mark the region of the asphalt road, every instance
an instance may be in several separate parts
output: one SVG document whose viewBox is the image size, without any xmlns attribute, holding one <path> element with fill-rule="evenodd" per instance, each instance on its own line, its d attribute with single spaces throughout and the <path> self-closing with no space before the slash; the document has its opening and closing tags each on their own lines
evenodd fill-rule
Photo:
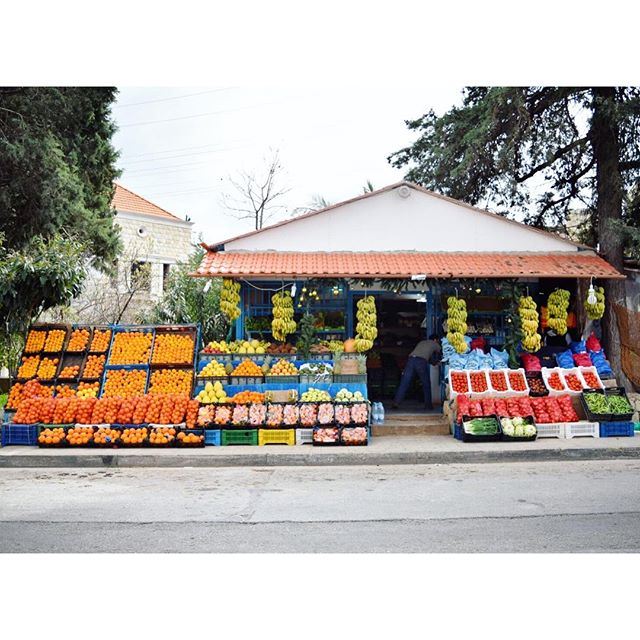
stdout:
<svg viewBox="0 0 640 640">
<path fill-rule="evenodd" d="M 176 469 L 4 469 L 0 475 L 0 552 L 520 552 L 637 552 L 640 548 L 640 461 L 614 461 L 360 467 L 312 467 Z"/>
</svg>

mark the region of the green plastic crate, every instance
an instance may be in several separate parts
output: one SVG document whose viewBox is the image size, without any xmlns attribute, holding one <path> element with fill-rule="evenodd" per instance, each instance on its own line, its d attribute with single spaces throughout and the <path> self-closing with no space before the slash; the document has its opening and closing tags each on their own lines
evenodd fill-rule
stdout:
<svg viewBox="0 0 640 640">
<path fill-rule="evenodd" d="M 248 430 L 235 429 L 231 430 L 223 429 L 221 437 L 221 446 L 236 445 L 251 445 L 258 446 L 258 429 Z"/>
</svg>

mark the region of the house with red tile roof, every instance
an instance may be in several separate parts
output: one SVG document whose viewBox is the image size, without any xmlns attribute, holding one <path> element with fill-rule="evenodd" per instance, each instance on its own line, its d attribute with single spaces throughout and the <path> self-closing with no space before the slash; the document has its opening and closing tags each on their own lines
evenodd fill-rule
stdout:
<svg viewBox="0 0 640 640">
<path fill-rule="evenodd" d="M 192 222 L 166 210 L 116 182 L 112 204 L 116 211 L 115 222 L 118 226 L 123 247 L 117 266 L 117 274 L 110 278 L 101 273 L 91 270 L 82 294 L 72 307 L 79 313 L 78 321 L 115 322 L 119 315 L 122 322 L 133 322 L 138 312 L 158 300 L 162 294 L 169 274 L 173 266 L 186 260 L 193 250 L 192 237 Z M 138 276 L 145 273 L 144 280 Z"/>
</svg>

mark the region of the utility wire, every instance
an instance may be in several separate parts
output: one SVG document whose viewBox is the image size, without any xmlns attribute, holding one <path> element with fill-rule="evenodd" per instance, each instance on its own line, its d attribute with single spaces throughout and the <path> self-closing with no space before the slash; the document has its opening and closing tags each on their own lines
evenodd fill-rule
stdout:
<svg viewBox="0 0 640 640">
<path fill-rule="evenodd" d="M 119 125 L 119 129 L 130 127 L 139 126 L 185 120 L 210 116 L 225 113 L 234 112 L 266 106 L 278 104 L 289 101 L 287 99 L 278 101 L 263 103 L 230 109 L 226 109 L 217 111 L 191 115 L 187 116 L 182 116 L 157 120 L 136 122 Z"/>
<path fill-rule="evenodd" d="M 215 93 L 222 91 L 226 91 L 238 87 L 226 87 L 194 93 L 155 99 L 132 103 L 116 104 L 114 108 L 124 108 L 154 103 L 174 100 L 208 94 Z"/>
</svg>

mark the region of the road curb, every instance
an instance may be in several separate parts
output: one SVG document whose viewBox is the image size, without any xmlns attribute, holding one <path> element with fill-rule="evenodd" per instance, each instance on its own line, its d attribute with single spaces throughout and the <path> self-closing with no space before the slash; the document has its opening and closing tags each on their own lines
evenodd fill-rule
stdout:
<svg viewBox="0 0 640 640">
<path fill-rule="evenodd" d="M 165 455 L 143 454 L 129 455 L 122 453 L 86 455 L 64 454 L 57 455 L 41 454 L 0 455 L 0 468 L 121 468 L 230 467 L 333 466 L 449 464 L 471 464 L 517 462 L 570 461 L 628 459 L 640 459 L 640 447 L 608 447 L 595 449 L 586 448 L 522 450 L 432 452 L 426 451 L 387 452 L 368 452 L 355 450 L 338 454 L 319 452 L 276 454 L 270 453 L 195 455 L 185 452 Z"/>
</svg>

